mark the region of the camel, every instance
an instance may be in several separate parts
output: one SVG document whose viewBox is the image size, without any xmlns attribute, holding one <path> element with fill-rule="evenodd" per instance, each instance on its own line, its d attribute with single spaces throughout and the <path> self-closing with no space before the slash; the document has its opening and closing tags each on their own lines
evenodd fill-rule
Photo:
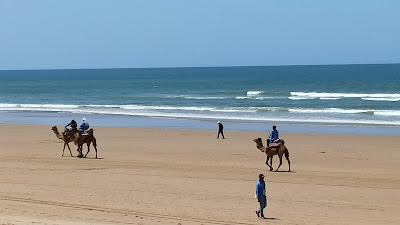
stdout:
<svg viewBox="0 0 400 225">
<path fill-rule="evenodd" d="M 62 152 L 62 156 L 64 156 L 65 147 L 67 146 L 70 152 L 71 157 L 73 157 L 70 147 L 68 143 L 73 142 L 75 138 L 76 137 L 72 134 L 64 135 L 65 134 L 60 134 L 56 126 L 54 126 L 50 129 L 54 132 L 58 139 L 60 139 L 64 141 L 63 151 Z"/>
<path fill-rule="evenodd" d="M 90 145 L 92 142 L 95 149 L 96 156 L 96 160 L 98 158 L 97 153 L 97 144 L 96 139 L 93 134 L 93 129 L 89 129 L 87 132 L 87 134 L 80 134 L 76 135 L 77 137 L 75 140 L 78 146 L 78 150 L 79 154 L 78 157 L 82 158 L 80 157 L 86 158 L 90 150 Z M 87 153 L 83 156 L 82 151 L 83 144 L 85 144 L 86 142 L 88 149 Z"/>
<path fill-rule="evenodd" d="M 274 170 L 273 169 L 272 164 L 272 160 L 274 155 L 278 155 L 280 160 L 280 164 L 275 171 L 276 173 L 282 164 L 282 158 L 284 154 L 287 161 L 288 161 L 289 169 L 288 171 L 290 172 L 291 170 L 290 168 L 289 151 L 284 144 L 284 140 L 283 142 L 282 138 L 279 145 L 273 145 L 269 147 L 267 147 L 263 146 L 261 137 L 256 139 L 253 139 L 253 140 L 256 144 L 258 149 L 262 152 L 265 152 L 267 156 L 266 164 L 269 166 L 270 171 Z M 269 165 L 268 160 L 270 160 L 270 164 Z"/>
<path fill-rule="evenodd" d="M 74 142 L 74 144 L 78 146 L 77 150 L 79 154 L 78 155 L 79 158 L 86 157 L 90 150 L 90 144 L 92 143 L 95 148 L 96 154 L 96 159 L 97 157 L 97 145 L 95 137 L 93 135 L 93 129 L 88 130 L 87 134 L 80 135 L 79 132 L 78 132 L 74 134 L 67 134 L 69 135 L 60 134 L 56 126 L 53 126 L 51 129 L 55 134 L 58 138 L 64 141 L 64 144 L 62 156 L 64 155 L 65 146 L 67 146 L 70 152 L 72 158 L 72 156 L 73 156 L 70 148 L 68 143 L 73 142 Z M 88 149 L 87 153 L 83 156 L 82 149 L 82 145 L 86 143 L 88 147 Z"/>
</svg>

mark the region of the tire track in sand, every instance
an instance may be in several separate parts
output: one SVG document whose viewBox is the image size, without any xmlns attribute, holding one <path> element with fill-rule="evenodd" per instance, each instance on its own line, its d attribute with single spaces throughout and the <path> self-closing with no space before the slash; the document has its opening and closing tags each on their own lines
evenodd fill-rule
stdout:
<svg viewBox="0 0 400 225">
<path fill-rule="evenodd" d="M 82 210 L 96 211 L 99 212 L 108 213 L 123 214 L 128 215 L 139 216 L 151 218 L 164 219 L 179 221 L 183 221 L 201 223 L 205 224 L 228 225 L 254 225 L 253 223 L 239 222 L 222 220 L 198 218 L 189 216 L 180 216 L 165 214 L 155 214 L 138 211 L 134 210 L 122 209 L 118 209 L 103 207 L 94 206 L 88 205 L 59 202 L 51 201 L 39 200 L 28 198 L 23 198 L 0 195 L 0 200 L 26 203 L 44 205 L 48 206 L 52 206 Z"/>
</svg>

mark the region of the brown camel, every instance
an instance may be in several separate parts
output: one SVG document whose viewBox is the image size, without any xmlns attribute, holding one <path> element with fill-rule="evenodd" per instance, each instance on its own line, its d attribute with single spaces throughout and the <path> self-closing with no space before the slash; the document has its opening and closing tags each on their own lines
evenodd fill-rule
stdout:
<svg viewBox="0 0 400 225">
<path fill-rule="evenodd" d="M 64 141 L 64 144 L 62 156 L 64 155 L 65 146 L 67 146 L 70 152 L 72 158 L 72 155 L 73 157 L 70 147 L 68 143 L 73 142 L 74 142 L 74 144 L 78 146 L 77 150 L 79 154 L 78 155 L 79 158 L 86 157 L 90 150 L 90 144 L 92 143 L 95 148 L 96 154 L 96 159 L 97 157 L 97 145 L 95 137 L 93 135 L 93 129 L 90 129 L 87 133 L 87 134 L 80 135 L 79 132 L 78 132 L 74 134 L 70 134 L 64 135 L 66 134 L 60 134 L 56 126 L 53 126 L 51 129 L 55 134 L 58 138 Z M 82 150 L 82 145 L 86 143 L 88 147 L 88 150 L 84 157 L 83 155 Z"/>
<path fill-rule="evenodd" d="M 70 147 L 68 143 L 73 142 L 75 140 L 75 136 L 73 134 L 63 135 L 65 134 L 60 134 L 56 126 L 54 126 L 50 129 L 54 132 L 58 139 L 60 139 L 64 141 L 63 151 L 62 152 L 62 156 L 64 156 L 65 147 L 67 146 L 70 152 L 71 157 L 73 157 Z"/>
<path fill-rule="evenodd" d="M 261 152 L 265 152 L 267 156 L 266 164 L 269 166 L 271 172 L 273 169 L 272 164 L 272 160 L 274 155 L 278 155 L 280 160 L 280 163 L 278 167 L 275 171 L 278 171 L 279 168 L 282 164 L 282 158 L 284 154 L 287 161 L 288 161 L 289 169 L 288 171 L 290 172 L 291 170 L 290 168 L 289 151 L 284 144 L 284 142 L 281 138 L 280 144 L 274 145 L 274 144 L 269 147 L 267 147 L 263 146 L 261 137 L 256 139 L 253 139 L 253 140 L 257 145 L 257 147 Z M 270 165 L 268 162 L 270 159 Z"/>
<path fill-rule="evenodd" d="M 95 149 L 96 157 L 97 159 L 97 144 L 96 139 L 93 134 L 93 129 L 89 129 L 87 132 L 87 134 L 79 134 L 79 131 L 76 135 L 75 134 L 76 138 L 74 141 L 78 146 L 78 150 L 79 154 L 78 157 L 83 158 L 81 157 L 86 158 L 90 150 L 90 145 L 92 142 Z M 83 156 L 82 151 L 83 144 L 85 144 L 86 142 L 88 149 L 87 153 Z"/>
</svg>

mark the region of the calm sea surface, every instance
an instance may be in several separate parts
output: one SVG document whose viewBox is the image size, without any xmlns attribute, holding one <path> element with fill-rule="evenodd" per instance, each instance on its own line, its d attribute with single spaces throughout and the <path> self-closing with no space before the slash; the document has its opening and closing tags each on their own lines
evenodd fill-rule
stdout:
<svg viewBox="0 0 400 225">
<path fill-rule="evenodd" d="M 60 70 L 10 71 L 0 71 L 0 115 L 43 113 L 64 114 L 72 113 L 111 116 L 122 115 L 129 117 L 183 118 L 187 119 L 213 121 L 219 120 L 226 121 L 250 122 L 254 121 L 280 123 L 330 124 L 389 126 L 400 126 L 400 64 L 388 65 L 359 65 L 248 67 L 196 68 L 131 69 Z"/>
</svg>

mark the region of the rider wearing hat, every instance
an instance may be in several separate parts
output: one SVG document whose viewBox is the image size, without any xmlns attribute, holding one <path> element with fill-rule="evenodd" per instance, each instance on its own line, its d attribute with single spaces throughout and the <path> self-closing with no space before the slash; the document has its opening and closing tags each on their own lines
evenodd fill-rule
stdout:
<svg viewBox="0 0 400 225">
<path fill-rule="evenodd" d="M 81 134 L 86 132 L 89 128 L 89 125 L 87 121 L 86 122 L 86 118 L 83 118 L 82 120 L 82 124 L 80 126 L 79 131 Z"/>
<path fill-rule="evenodd" d="M 73 134 L 77 132 L 77 124 L 75 120 L 71 120 L 71 122 L 65 126 L 65 132 L 63 133 L 68 134 Z"/>
</svg>

